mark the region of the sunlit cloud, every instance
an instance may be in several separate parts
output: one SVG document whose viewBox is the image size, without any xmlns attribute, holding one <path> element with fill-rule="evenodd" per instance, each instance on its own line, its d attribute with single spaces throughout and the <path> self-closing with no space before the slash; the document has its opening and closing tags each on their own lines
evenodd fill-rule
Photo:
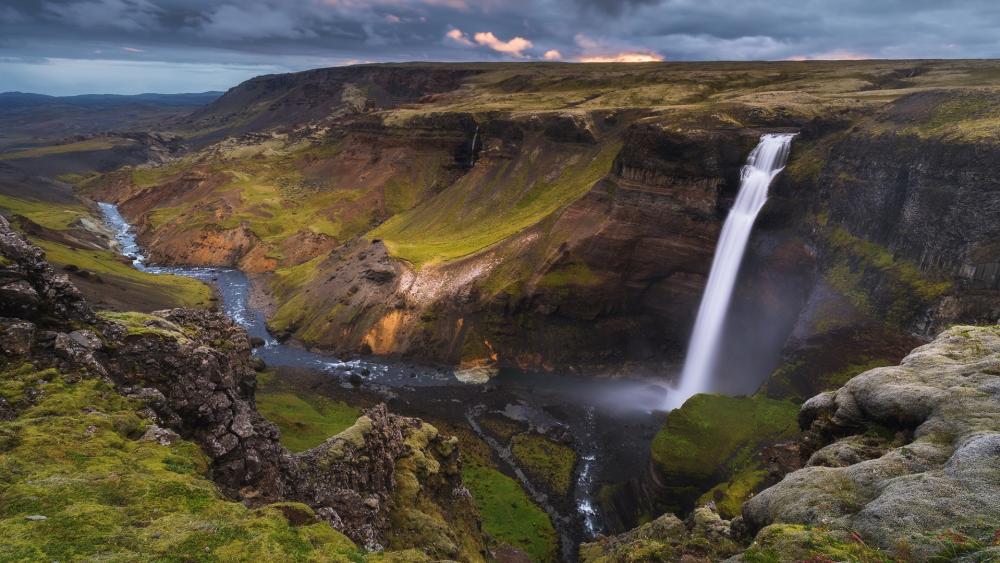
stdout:
<svg viewBox="0 0 1000 563">
<path fill-rule="evenodd" d="M 533 47 L 533 43 L 531 41 L 519 36 L 514 37 L 508 41 L 503 41 L 498 38 L 491 32 L 479 32 L 474 35 L 475 41 L 496 51 L 516 57 L 523 58 L 526 56 L 524 51 Z"/>
<path fill-rule="evenodd" d="M 455 28 L 448 31 L 445 35 L 446 38 L 457 43 L 462 45 L 471 47 L 475 45 L 466 35 L 466 34 L 459 29 Z"/>
<path fill-rule="evenodd" d="M 624 52 L 610 55 L 599 55 L 581 56 L 577 61 L 585 63 L 612 63 L 610 62 L 625 63 L 657 62 L 665 60 L 663 56 L 652 52 Z"/>
<path fill-rule="evenodd" d="M 561 52 L 555 49 L 552 49 L 545 52 L 543 56 L 544 59 L 552 61 L 557 60 L 561 60 L 562 56 Z"/>
<path fill-rule="evenodd" d="M 146 52 L 144 51 L 146 50 L 132 47 L 126 47 L 128 46 L 120 48 L 124 51 L 131 53 L 139 53 Z"/>
</svg>

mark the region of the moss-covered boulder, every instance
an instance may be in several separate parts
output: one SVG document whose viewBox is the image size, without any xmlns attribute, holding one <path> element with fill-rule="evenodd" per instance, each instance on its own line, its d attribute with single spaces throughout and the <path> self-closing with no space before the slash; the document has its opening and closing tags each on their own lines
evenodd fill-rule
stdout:
<svg viewBox="0 0 1000 563">
<path fill-rule="evenodd" d="M 682 407 L 671 412 L 652 443 L 650 470 L 653 488 L 658 494 L 661 511 L 689 511 L 698 498 L 713 488 L 712 499 L 729 508 L 737 507 L 762 485 L 766 475 L 756 454 L 765 445 L 788 439 L 797 432 L 796 418 L 797 408 L 794 404 L 757 395 L 750 397 L 735 397 L 701 394 L 690 398 Z M 731 480 L 725 487 L 712 488 Z"/>
<path fill-rule="evenodd" d="M 877 368 L 856 376 L 836 391 L 821 394 L 806 402 L 799 417 L 815 437 L 831 443 L 812 456 L 807 465 L 753 498 L 743 506 L 743 517 L 751 530 L 767 530 L 775 523 L 825 527 L 835 534 L 856 534 L 859 540 L 898 556 L 923 560 L 936 556 L 960 538 L 967 545 L 986 549 L 995 542 L 1000 525 L 1000 386 L 1000 327 L 955 326 L 941 334 L 936 340 L 911 352 L 898 366 Z M 876 439 L 886 428 L 896 431 L 894 441 Z"/>
</svg>

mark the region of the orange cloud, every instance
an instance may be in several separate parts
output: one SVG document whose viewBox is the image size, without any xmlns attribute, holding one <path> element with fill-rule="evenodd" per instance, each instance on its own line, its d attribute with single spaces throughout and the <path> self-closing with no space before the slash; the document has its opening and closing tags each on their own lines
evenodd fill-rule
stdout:
<svg viewBox="0 0 1000 563">
<path fill-rule="evenodd" d="M 479 32 L 474 35 L 475 41 L 496 51 L 514 56 L 520 58 L 525 57 L 524 51 L 533 47 L 533 43 L 529 40 L 516 36 L 508 41 L 503 41 L 498 38 L 491 32 Z"/>
<path fill-rule="evenodd" d="M 562 54 L 557 50 L 553 49 L 545 52 L 543 56 L 544 60 L 562 60 Z"/>
<path fill-rule="evenodd" d="M 608 63 L 612 62 L 625 63 L 656 62 L 665 60 L 663 56 L 653 52 L 623 52 L 611 55 L 588 55 L 580 57 L 577 61 L 585 63 Z"/>
</svg>

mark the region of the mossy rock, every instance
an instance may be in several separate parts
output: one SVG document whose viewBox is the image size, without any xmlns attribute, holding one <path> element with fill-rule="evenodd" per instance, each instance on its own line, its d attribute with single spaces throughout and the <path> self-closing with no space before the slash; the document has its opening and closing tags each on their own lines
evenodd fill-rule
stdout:
<svg viewBox="0 0 1000 563">
<path fill-rule="evenodd" d="M 213 483 L 205 477 L 209 461 L 195 444 L 182 440 L 167 446 L 137 439 L 146 423 L 135 414 L 140 404 L 126 399 L 101 380 L 86 379 L 70 384 L 60 374 L 34 371 L 28 366 L 0 371 L 0 381 L 7 390 L 29 380 L 40 391 L 34 404 L 26 405 L 14 420 L 0 422 L 0 435 L 11 437 L 0 460 L 0 533 L 6 538 L 0 545 L 0 560 L 100 560 L 132 561 L 165 559 L 231 561 L 248 559 L 279 560 L 358 561 L 363 557 L 351 541 L 325 523 L 296 518 L 293 525 L 280 506 L 253 510 L 222 497 Z M 297 512 L 307 515 L 311 510 L 299 504 Z"/>
<path fill-rule="evenodd" d="M 568 496 L 571 492 L 573 481 L 573 470 L 577 461 L 577 454 L 572 448 L 554 441 L 542 435 L 531 433 L 515 435 L 511 440 L 511 451 L 521 467 L 532 477 L 538 479 L 549 490 L 560 496 Z"/>
<path fill-rule="evenodd" d="M 754 464 L 754 454 L 761 446 L 792 438 L 798 431 L 797 418 L 798 406 L 791 402 L 771 399 L 758 395 L 750 397 L 731 397 L 719 395 L 699 394 L 688 399 L 682 407 L 671 412 L 652 442 L 651 455 L 652 465 L 666 485 L 664 510 L 682 510 L 691 508 L 695 500 L 707 490 L 736 476 L 737 480 L 727 483 L 717 491 L 722 496 L 727 511 L 735 513 L 735 507 L 749 496 L 763 479 Z"/>
</svg>

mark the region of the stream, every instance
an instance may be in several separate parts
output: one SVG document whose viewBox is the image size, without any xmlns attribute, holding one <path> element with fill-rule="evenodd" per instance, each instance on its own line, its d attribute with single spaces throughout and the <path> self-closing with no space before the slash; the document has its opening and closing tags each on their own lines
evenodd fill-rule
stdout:
<svg viewBox="0 0 1000 563">
<path fill-rule="evenodd" d="M 376 394 L 394 410 L 409 416 L 439 417 L 466 424 L 491 447 L 509 474 L 519 480 L 523 488 L 549 514 L 561 538 L 563 559 L 575 562 L 578 545 L 608 531 L 595 499 L 601 484 L 619 482 L 639 476 L 646 467 L 651 439 L 663 420 L 658 408 L 664 403 L 668 385 L 649 380 L 603 379 L 555 373 L 534 373 L 504 369 L 487 383 L 462 383 L 451 369 L 376 358 L 341 359 L 280 342 L 268 332 L 264 312 L 251 306 L 251 282 L 243 272 L 234 268 L 157 266 L 148 264 L 131 225 L 124 219 L 114 204 L 98 203 L 105 223 L 113 232 L 122 254 L 130 259 L 134 267 L 144 272 L 187 276 L 213 284 L 220 298 L 222 310 L 254 337 L 265 342 L 253 352 L 270 367 L 285 367 L 326 375 L 325 381 L 338 384 L 338 393 L 363 392 Z M 571 502 L 552 500 L 522 471 L 506 446 L 497 442 L 480 428 L 477 419 L 486 413 L 497 414 L 525 424 L 541 433 L 568 432 L 579 459 L 574 470 L 575 485 Z M 361 377 L 361 385 L 356 387 L 347 381 Z"/>
</svg>

